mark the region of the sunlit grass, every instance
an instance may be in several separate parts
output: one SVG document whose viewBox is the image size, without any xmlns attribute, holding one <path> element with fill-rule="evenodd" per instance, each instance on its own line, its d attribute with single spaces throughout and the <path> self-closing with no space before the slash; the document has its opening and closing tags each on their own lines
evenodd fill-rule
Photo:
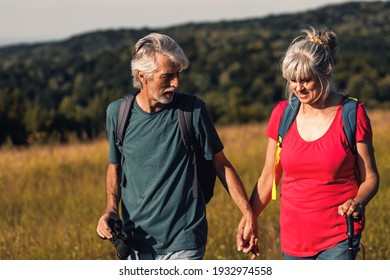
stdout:
<svg viewBox="0 0 390 280">
<path fill-rule="evenodd" d="M 2 232 L 0 236 L 0 255 L 2 259 L 94 259 L 114 257 L 110 250 L 97 237 L 95 230 L 97 219 L 104 209 L 105 181 L 106 160 L 107 148 L 105 142 L 98 142 L 91 144 L 75 144 L 68 146 L 42 147 L 36 147 L 26 150 L 1 150 L 0 173 L 1 184 L 0 189 L 1 194 L 0 203 L 3 217 L 0 221 L 0 228 Z"/>
<path fill-rule="evenodd" d="M 0 221 L 0 259 L 116 259 L 115 252 L 111 244 L 98 238 L 95 230 L 97 221 L 105 208 L 105 180 L 108 146 L 105 139 L 87 144 L 76 144 L 60 146 L 34 147 L 27 149 L 0 149 L 0 206 L 2 217 Z M 390 172 L 389 124 L 390 112 L 370 112 L 374 133 L 377 163 L 381 176 L 381 187 L 379 192 L 367 208 L 367 222 L 362 241 L 365 247 L 366 259 L 390 259 L 389 239 L 390 233 L 389 224 L 390 202 L 389 180 L 385 175 Z M 221 127 L 218 130 L 225 146 L 225 152 L 244 182 L 249 196 L 262 168 L 266 143 L 264 123 L 250 125 Z M 215 196 L 206 208 L 209 222 L 209 235 L 206 259 L 248 259 L 247 255 L 237 252 L 235 238 L 237 224 L 242 216 L 222 186 L 218 183 Z M 271 202 L 259 219 L 259 241 L 261 254 L 260 259 L 280 259 L 279 218 L 279 201 Z"/>
</svg>

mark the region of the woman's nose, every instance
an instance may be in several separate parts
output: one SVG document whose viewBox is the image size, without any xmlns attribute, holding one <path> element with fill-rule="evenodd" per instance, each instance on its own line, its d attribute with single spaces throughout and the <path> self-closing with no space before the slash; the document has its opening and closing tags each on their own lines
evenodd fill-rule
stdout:
<svg viewBox="0 0 390 280">
<path fill-rule="evenodd" d="M 301 82 L 296 82 L 296 91 L 301 91 L 304 87 L 303 88 L 303 83 Z"/>
</svg>

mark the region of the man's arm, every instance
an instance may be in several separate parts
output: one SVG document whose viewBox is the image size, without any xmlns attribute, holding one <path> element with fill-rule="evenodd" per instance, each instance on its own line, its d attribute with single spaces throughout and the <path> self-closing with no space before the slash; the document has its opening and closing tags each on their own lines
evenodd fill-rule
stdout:
<svg viewBox="0 0 390 280">
<path fill-rule="evenodd" d="M 107 171 L 106 178 L 106 208 L 105 212 L 98 221 L 97 230 L 98 235 L 102 238 L 108 238 L 108 239 L 112 238 L 111 230 L 108 224 L 108 221 L 110 218 L 119 219 L 118 209 L 118 205 L 121 197 L 121 191 L 120 187 L 121 179 L 121 169 L 119 164 L 109 164 Z"/>
<path fill-rule="evenodd" d="M 242 239 L 242 244 L 245 244 L 246 248 L 249 252 L 257 243 L 257 222 L 249 203 L 247 194 L 243 184 L 235 169 L 234 168 L 226 157 L 222 150 L 213 156 L 213 163 L 218 177 L 221 182 L 231 196 L 233 200 L 243 214 L 243 218 L 246 222 L 242 225 L 243 229 Z M 242 250 L 242 247 L 237 249 Z"/>
</svg>

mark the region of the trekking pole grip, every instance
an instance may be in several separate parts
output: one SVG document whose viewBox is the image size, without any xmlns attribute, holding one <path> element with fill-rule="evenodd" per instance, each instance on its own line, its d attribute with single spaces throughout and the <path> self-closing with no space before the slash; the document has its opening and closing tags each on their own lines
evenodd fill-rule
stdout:
<svg viewBox="0 0 390 280">
<path fill-rule="evenodd" d="M 349 259 L 352 260 L 353 258 L 353 247 L 354 229 L 354 221 L 352 216 L 345 216 L 347 225 L 347 231 L 346 233 L 348 237 L 348 245 Z"/>
</svg>

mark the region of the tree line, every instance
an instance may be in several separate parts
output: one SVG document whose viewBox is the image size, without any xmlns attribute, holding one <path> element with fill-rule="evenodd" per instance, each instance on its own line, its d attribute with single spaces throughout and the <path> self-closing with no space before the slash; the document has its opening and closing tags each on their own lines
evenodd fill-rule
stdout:
<svg viewBox="0 0 390 280">
<path fill-rule="evenodd" d="M 80 35 L 61 41 L 37 44 L 18 45 L 0 48 L 0 144 L 25 145 L 31 143 L 65 142 L 74 139 L 87 141 L 105 134 L 105 109 L 110 102 L 133 90 L 131 84 L 130 60 L 134 43 L 140 38 L 151 32 L 161 32 L 173 37 L 182 47 L 190 60 L 190 67 L 182 75 L 179 90 L 194 94 L 204 99 L 216 124 L 257 122 L 266 120 L 275 103 L 284 98 L 286 81 L 281 76 L 280 61 L 291 40 L 297 36 L 305 25 L 328 26 L 337 33 L 340 45 L 334 78 L 337 85 L 351 95 L 365 102 L 367 107 L 390 108 L 390 77 L 389 73 L 390 55 L 390 2 L 352 2 L 347 4 L 333 5 L 300 13 L 279 15 L 236 21 L 223 21 L 215 23 L 188 24 L 158 29 L 126 29 L 99 31 Z"/>
</svg>

